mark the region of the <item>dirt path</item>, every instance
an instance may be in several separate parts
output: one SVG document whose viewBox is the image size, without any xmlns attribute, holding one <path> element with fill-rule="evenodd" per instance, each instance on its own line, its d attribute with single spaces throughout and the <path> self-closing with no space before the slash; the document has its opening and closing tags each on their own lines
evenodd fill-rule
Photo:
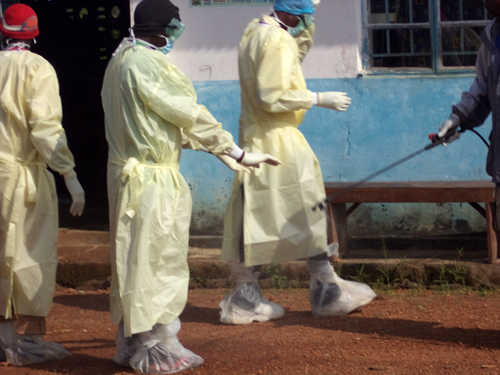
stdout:
<svg viewBox="0 0 500 375">
<path fill-rule="evenodd" d="M 218 322 L 218 303 L 227 291 L 220 289 L 198 289 L 190 291 L 189 304 L 181 317 L 182 325 L 180 339 L 183 345 L 203 357 L 206 362 L 202 367 L 180 373 L 195 375 L 220 374 L 278 374 L 282 375 L 323 374 L 362 374 L 366 373 L 397 374 L 500 374 L 500 298 L 493 291 L 482 297 L 478 292 L 455 291 L 448 295 L 434 291 L 399 291 L 379 293 L 380 297 L 361 311 L 348 316 L 325 318 L 313 318 L 310 314 L 307 289 L 276 290 L 264 290 L 264 295 L 275 302 L 283 304 L 287 312 L 285 318 L 274 322 L 256 323 L 245 326 L 225 326 Z M 63 290 L 56 293 L 54 306 L 48 320 L 48 340 L 63 343 L 74 355 L 64 361 L 24 368 L 0 366 L 0 375 L 69 374 L 73 375 L 134 374 L 131 370 L 113 364 L 115 328 L 108 317 L 109 294 L 105 292 L 78 292 L 71 290 Z"/>
</svg>

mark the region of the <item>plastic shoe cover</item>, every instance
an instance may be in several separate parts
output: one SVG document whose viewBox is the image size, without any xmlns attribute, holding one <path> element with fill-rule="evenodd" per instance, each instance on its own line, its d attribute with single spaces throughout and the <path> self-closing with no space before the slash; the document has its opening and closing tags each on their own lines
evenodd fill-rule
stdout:
<svg viewBox="0 0 500 375">
<path fill-rule="evenodd" d="M 220 321 L 225 324 L 248 324 L 254 321 L 261 322 L 268 321 L 274 319 L 279 319 L 285 315 L 285 311 L 283 307 L 264 298 L 261 293 L 260 288 L 257 282 L 248 282 L 235 285 L 235 289 L 222 300 L 219 305 L 221 309 L 220 316 Z"/>
<path fill-rule="evenodd" d="M 35 364 L 45 363 L 57 360 L 61 360 L 70 356 L 72 354 L 65 349 L 61 344 L 43 341 L 42 335 L 18 335 L 15 331 L 15 322 L 5 322 L 0 324 L 0 346 L 5 353 L 5 356 L 9 364 L 16 366 L 25 366 Z"/>
<path fill-rule="evenodd" d="M 137 373 L 154 374 L 169 374 L 203 365 L 204 360 L 189 350 L 185 349 L 180 343 L 177 336 L 181 326 L 180 320 L 178 318 L 168 325 L 158 324 L 154 326 L 152 331 L 137 334 L 136 350 L 130 361 L 130 365 Z"/>
<path fill-rule="evenodd" d="M 120 322 L 117 329 L 116 339 L 115 341 L 117 349 L 117 354 L 113 358 L 114 362 L 121 366 L 130 367 L 130 360 L 134 354 L 136 350 L 136 345 L 137 339 L 134 337 L 125 337 L 124 334 L 123 322 Z"/>
<path fill-rule="evenodd" d="M 309 297 L 312 313 L 314 317 L 343 315 L 347 314 L 371 302 L 377 296 L 374 292 L 368 285 L 358 282 L 343 280 L 334 272 L 333 268 L 327 260 L 323 261 L 311 261 L 307 260 L 307 265 L 311 275 Z"/>
</svg>

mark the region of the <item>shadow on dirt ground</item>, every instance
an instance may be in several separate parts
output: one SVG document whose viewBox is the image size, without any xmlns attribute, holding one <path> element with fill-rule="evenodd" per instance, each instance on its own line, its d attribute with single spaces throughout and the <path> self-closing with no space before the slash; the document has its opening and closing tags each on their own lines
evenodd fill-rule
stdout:
<svg viewBox="0 0 500 375">
<path fill-rule="evenodd" d="M 219 302 L 228 291 L 224 289 L 198 289 L 190 291 L 188 305 L 181 316 L 182 326 L 179 337 L 182 344 L 205 359 L 205 364 L 198 368 L 184 372 L 193 375 L 218 374 L 274 374 L 278 375 L 327 374 L 360 374 L 378 372 L 389 374 L 500 374 L 500 301 L 496 291 L 480 292 L 463 289 L 455 291 L 403 290 L 378 291 L 379 296 L 372 303 L 347 316 L 316 318 L 311 316 L 307 289 L 264 289 L 263 294 L 270 300 L 283 305 L 287 311 L 285 317 L 276 321 L 238 326 L 223 325 L 219 321 Z M 116 327 L 109 319 L 109 293 L 104 291 L 87 292 L 61 289 L 56 292 L 53 308 L 48 318 L 48 332 L 45 340 L 62 343 L 74 355 L 63 361 L 23 368 L 2 365 L 0 369 L 2 375 L 42 375 L 57 374 L 80 375 L 133 374 L 133 370 L 118 366 L 111 360 L 116 352 L 114 341 Z"/>
</svg>

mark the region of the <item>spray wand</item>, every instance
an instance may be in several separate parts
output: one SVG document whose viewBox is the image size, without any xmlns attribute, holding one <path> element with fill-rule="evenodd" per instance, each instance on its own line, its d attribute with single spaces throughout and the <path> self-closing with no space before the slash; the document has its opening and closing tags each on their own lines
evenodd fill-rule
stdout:
<svg viewBox="0 0 500 375">
<path fill-rule="evenodd" d="M 426 151 L 432 149 L 438 145 L 442 145 L 446 146 L 446 142 L 455 137 L 457 133 L 462 133 L 468 130 L 478 135 L 488 148 L 491 146 L 488 143 L 478 132 L 473 129 L 458 127 L 450 128 L 441 138 L 437 134 L 433 133 L 428 136 L 432 143 L 423 148 L 387 166 L 382 169 L 371 174 L 360 181 L 356 182 L 335 194 L 328 196 L 326 202 L 333 203 L 335 199 L 349 191 L 360 186 L 378 176 Z M 311 208 L 314 210 L 318 207 L 323 209 L 323 204 L 321 203 L 318 205 Z"/>
</svg>

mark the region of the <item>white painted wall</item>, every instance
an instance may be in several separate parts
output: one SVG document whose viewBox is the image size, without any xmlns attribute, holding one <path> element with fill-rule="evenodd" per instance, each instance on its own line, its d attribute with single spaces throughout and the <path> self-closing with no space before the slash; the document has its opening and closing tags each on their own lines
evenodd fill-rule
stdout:
<svg viewBox="0 0 500 375">
<path fill-rule="evenodd" d="M 179 7 L 181 19 L 186 25 L 186 29 L 169 56 L 174 62 L 192 81 L 238 80 L 237 61 L 237 48 L 243 31 L 251 20 L 271 11 L 269 6 L 194 7 L 189 7 L 189 0 L 173 0 L 174 4 Z M 304 75 L 307 79 L 344 78 L 353 78 L 361 71 L 362 21 L 361 2 L 350 0 L 323 0 L 315 14 L 316 24 L 315 44 L 303 64 Z M 135 7 L 139 1 L 131 0 L 132 20 Z"/>
</svg>

